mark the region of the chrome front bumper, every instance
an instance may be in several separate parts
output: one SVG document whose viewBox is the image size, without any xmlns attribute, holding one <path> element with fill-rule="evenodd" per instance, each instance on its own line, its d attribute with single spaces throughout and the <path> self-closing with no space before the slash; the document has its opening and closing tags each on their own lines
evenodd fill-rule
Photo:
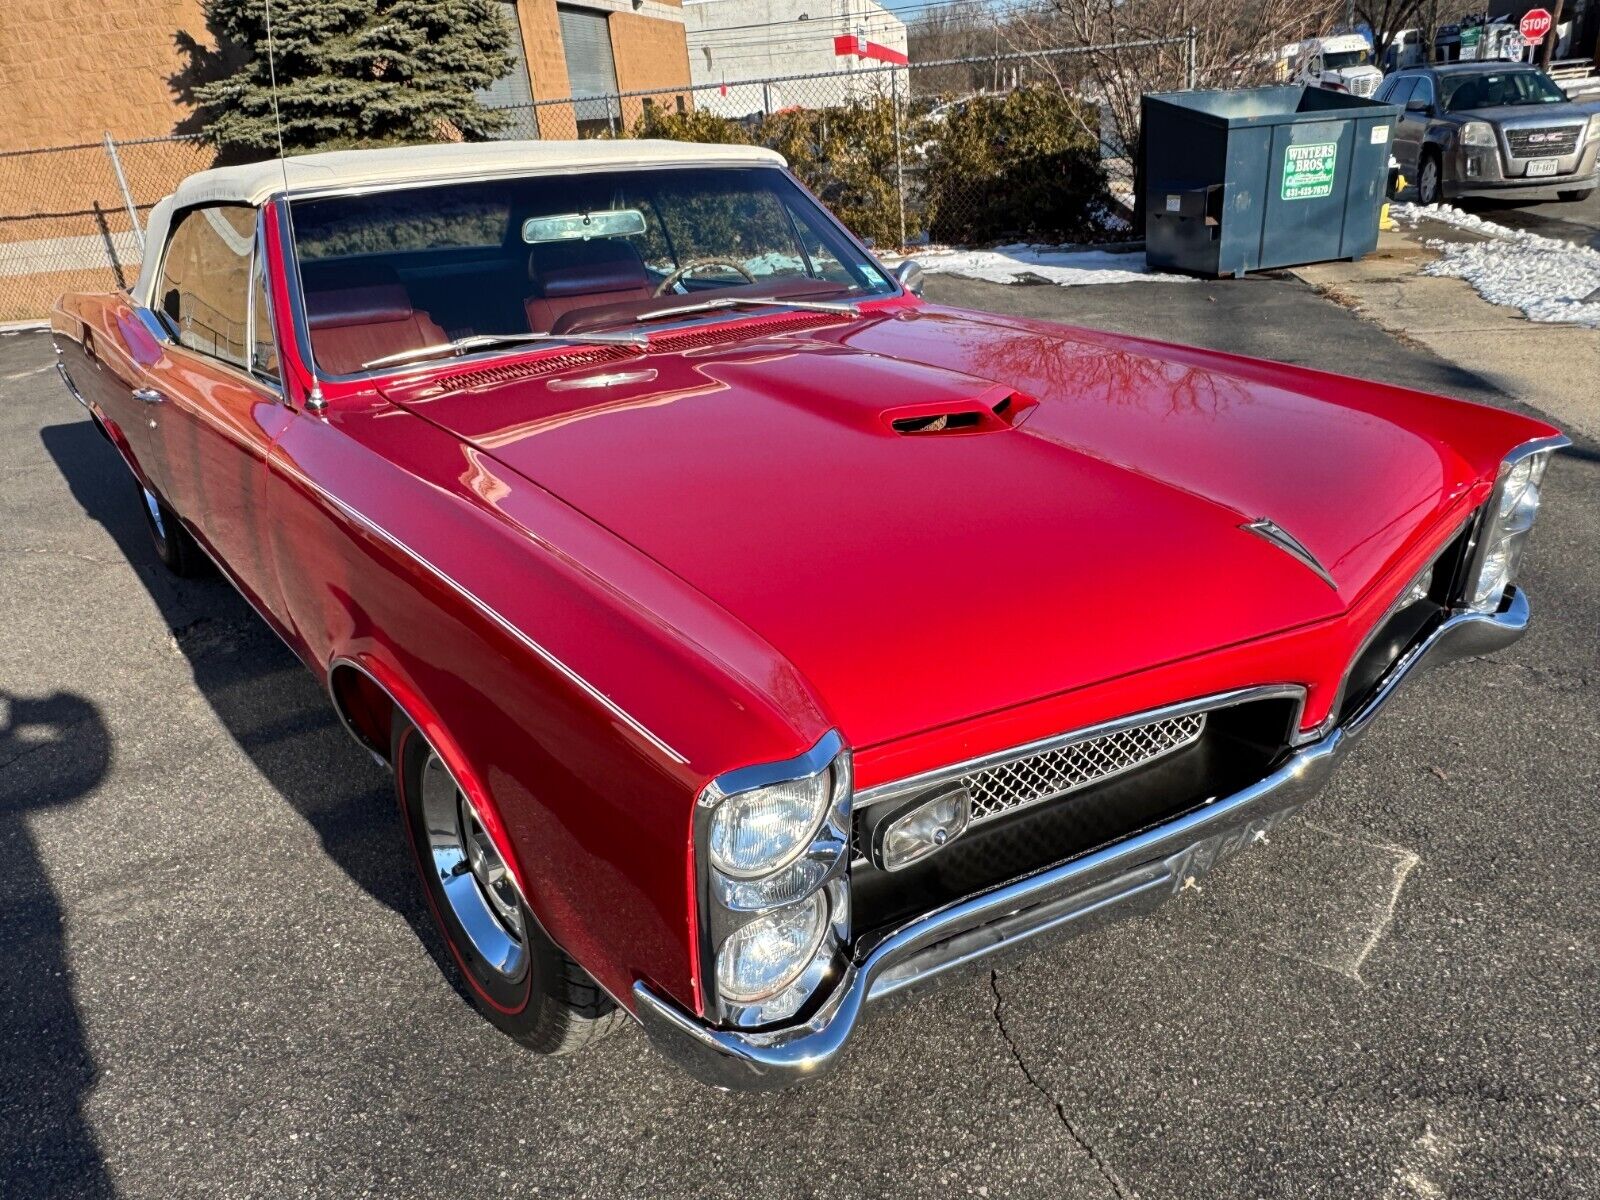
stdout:
<svg viewBox="0 0 1600 1200">
<path fill-rule="evenodd" d="M 701 1081 L 731 1090 L 779 1089 L 823 1074 L 838 1061 L 868 1002 L 928 981 L 948 970 L 1049 930 L 1083 932 L 1108 920 L 1146 911 L 1237 851 L 1257 841 L 1320 790 L 1340 758 L 1400 685 L 1425 664 L 1496 651 L 1514 642 L 1527 628 L 1529 609 L 1524 593 L 1515 588 L 1498 614 L 1462 613 L 1452 616 L 1396 663 L 1369 701 L 1339 727 L 1293 752 L 1279 769 L 1252 786 L 1136 836 L 1038 874 L 928 913 L 861 948 L 825 1005 L 806 1023 L 770 1032 L 736 1032 L 707 1026 L 639 982 L 633 988 L 635 1012 L 652 1043 Z"/>
</svg>

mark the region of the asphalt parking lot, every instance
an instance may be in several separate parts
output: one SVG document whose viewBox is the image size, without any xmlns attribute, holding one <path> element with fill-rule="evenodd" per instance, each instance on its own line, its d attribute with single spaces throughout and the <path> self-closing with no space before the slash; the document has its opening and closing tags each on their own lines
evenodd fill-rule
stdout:
<svg viewBox="0 0 1600 1200">
<path fill-rule="evenodd" d="M 1575 202 L 1545 201 L 1529 203 L 1512 203 L 1493 201 L 1470 202 L 1465 206 L 1485 219 L 1502 225 L 1600 250 L 1600 191 L 1596 191 L 1585 200 Z"/>
<path fill-rule="evenodd" d="M 315 682 L 221 580 L 173 581 L 150 553 L 125 469 L 59 385 L 45 335 L 0 338 L 0 960 L 0 1196 L 625 1196 L 1572 1197 L 1600 1194 L 1600 449 L 1582 442 L 1553 465 L 1526 575 L 1537 626 L 1510 652 L 1442 668 L 1404 690 L 1309 813 L 1154 915 L 1078 940 L 1044 944 L 874 1013 L 840 1073 L 819 1086 L 773 1096 L 722 1096 L 676 1072 L 631 1028 L 577 1060 L 529 1057 L 479 1019 L 451 983 L 411 873 L 385 775 L 342 733 Z M 1187 340 L 1513 405 L 1480 378 L 1397 341 L 1291 280 L 1254 278 L 1236 283 L 1065 289 L 932 280 L 931 296 Z"/>
</svg>

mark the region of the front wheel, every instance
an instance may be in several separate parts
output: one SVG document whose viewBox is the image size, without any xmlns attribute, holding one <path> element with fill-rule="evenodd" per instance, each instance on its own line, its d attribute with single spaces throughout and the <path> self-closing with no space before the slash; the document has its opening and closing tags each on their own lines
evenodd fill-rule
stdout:
<svg viewBox="0 0 1600 1200">
<path fill-rule="evenodd" d="M 1424 154 L 1420 164 L 1418 182 L 1418 203 L 1424 206 L 1439 204 L 1442 200 L 1442 172 L 1439 158 L 1435 153 Z"/>
<path fill-rule="evenodd" d="M 544 1054 L 566 1054 L 585 1048 L 615 1029 L 627 1016 L 583 969 L 545 936 L 486 832 L 479 815 L 435 750 L 411 723 L 397 713 L 390 741 L 402 815 L 428 903 L 477 1007 L 488 1020 L 525 1047 Z"/>
<path fill-rule="evenodd" d="M 1595 188 L 1591 187 L 1582 189 L 1562 190 L 1557 193 L 1560 201 L 1567 202 L 1582 202 L 1594 194 Z"/>
</svg>

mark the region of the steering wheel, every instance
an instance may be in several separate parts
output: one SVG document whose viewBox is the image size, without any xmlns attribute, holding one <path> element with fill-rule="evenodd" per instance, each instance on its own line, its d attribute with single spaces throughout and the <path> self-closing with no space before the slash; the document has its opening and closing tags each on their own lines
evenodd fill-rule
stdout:
<svg viewBox="0 0 1600 1200">
<path fill-rule="evenodd" d="M 747 283 L 754 284 L 756 279 L 747 269 L 732 260 L 712 258 L 699 258 L 685 263 L 669 274 L 654 290 L 653 297 L 660 297 L 666 294 L 688 274 L 702 268 L 711 266 L 729 268 L 742 277 Z"/>
</svg>

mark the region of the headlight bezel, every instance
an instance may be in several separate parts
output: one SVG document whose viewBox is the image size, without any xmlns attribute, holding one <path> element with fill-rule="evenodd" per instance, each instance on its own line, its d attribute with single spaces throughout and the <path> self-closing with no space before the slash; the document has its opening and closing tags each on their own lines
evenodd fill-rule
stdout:
<svg viewBox="0 0 1600 1200">
<path fill-rule="evenodd" d="M 1538 514 L 1544 476 L 1554 452 L 1571 443 L 1564 435 L 1534 439 L 1515 448 L 1502 459 L 1491 495 L 1483 505 L 1461 585 L 1457 590 L 1457 602 L 1466 610 L 1492 616 L 1505 606 L 1510 589 L 1516 584 L 1522 552 Z M 1486 570 L 1497 558 L 1501 560 L 1493 579 L 1485 580 Z"/>
<path fill-rule="evenodd" d="M 1497 140 L 1494 128 L 1489 122 L 1478 120 L 1469 120 L 1462 123 L 1458 131 L 1458 138 L 1462 146 L 1485 148 L 1497 146 Z"/>
<path fill-rule="evenodd" d="M 837 731 L 829 731 L 809 751 L 792 759 L 735 770 L 717 777 L 703 788 L 696 803 L 694 831 L 699 978 L 705 1015 L 720 1024 L 746 1030 L 788 1021 L 833 990 L 827 985 L 845 974 L 850 933 L 850 910 L 848 882 L 853 774 L 851 755 Z M 757 869 L 728 873 L 712 853 L 714 828 L 725 804 L 770 788 L 816 778 L 825 779 L 828 800 L 807 838 Z M 763 996 L 724 996 L 719 985 L 720 955 L 737 932 L 782 910 L 814 902 L 826 905 L 825 933 L 806 961 L 798 961 L 773 993 Z"/>
</svg>

